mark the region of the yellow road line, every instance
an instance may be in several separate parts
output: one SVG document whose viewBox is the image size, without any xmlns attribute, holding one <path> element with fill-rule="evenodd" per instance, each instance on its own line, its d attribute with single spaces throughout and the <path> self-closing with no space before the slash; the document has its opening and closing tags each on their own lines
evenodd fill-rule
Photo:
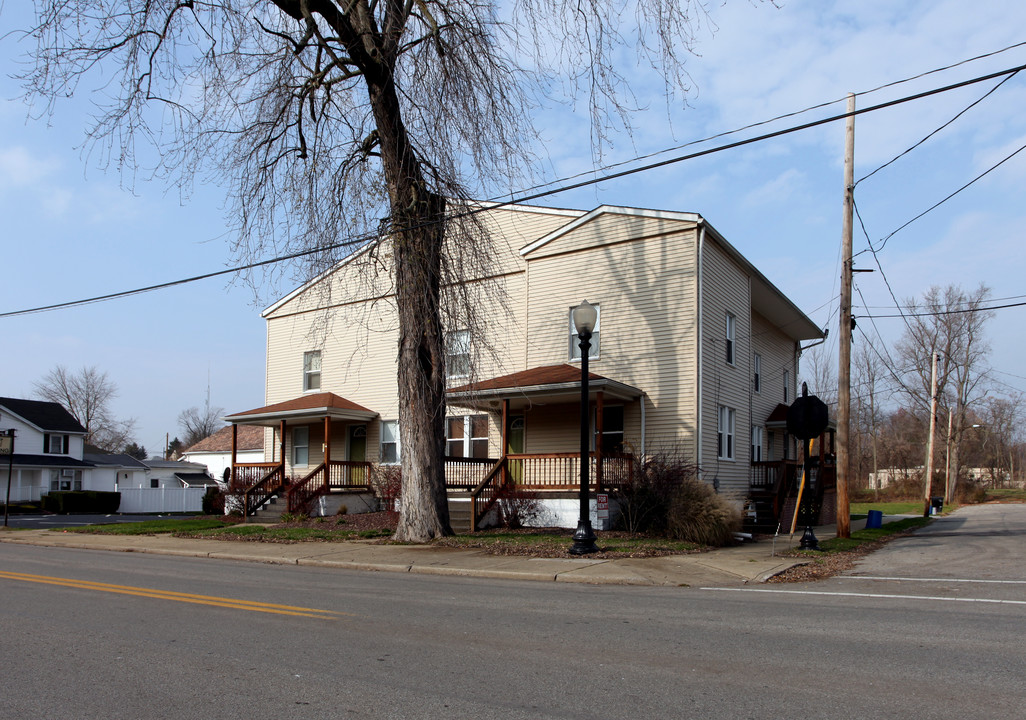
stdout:
<svg viewBox="0 0 1026 720">
<path fill-rule="evenodd" d="M 91 581 L 0 571 L 0 578 L 12 580 L 45 584 L 158 599 L 275 614 L 327 619 L 349 614 L 327 610 L 269 603 L 264 603 L 239 599 L 185 593 L 103 583 Z"/>
</svg>

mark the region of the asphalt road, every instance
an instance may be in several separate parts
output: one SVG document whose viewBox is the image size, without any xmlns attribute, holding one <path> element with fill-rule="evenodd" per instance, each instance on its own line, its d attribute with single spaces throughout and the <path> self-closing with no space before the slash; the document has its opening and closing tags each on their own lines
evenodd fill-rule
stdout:
<svg viewBox="0 0 1026 720">
<path fill-rule="evenodd" d="M 1010 510 L 982 510 L 978 526 L 976 509 L 880 552 L 850 576 L 810 585 L 754 587 L 744 590 L 563 585 L 345 571 L 10 545 L 0 546 L 0 650 L 4 678 L 0 718 L 507 718 L 1021 718 L 1026 699 L 1022 642 L 1026 608 L 1023 585 L 953 581 L 1021 579 L 1026 505 Z M 909 568 L 944 563 L 909 580 L 872 580 L 865 577 L 911 577 Z M 947 586 L 931 580 L 943 569 Z M 967 555 L 966 542 L 981 544 Z"/>
<path fill-rule="evenodd" d="M 94 524 L 139 522 L 173 516 L 154 514 L 133 514 L 129 515 L 115 514 L 71 514 L 67 515 L 47 514 L 30 515 L 12 514 L 8 518 L 8 526 L 18 528 L 47 529 L 66 527 L 82 526 Z"/>
</svg>

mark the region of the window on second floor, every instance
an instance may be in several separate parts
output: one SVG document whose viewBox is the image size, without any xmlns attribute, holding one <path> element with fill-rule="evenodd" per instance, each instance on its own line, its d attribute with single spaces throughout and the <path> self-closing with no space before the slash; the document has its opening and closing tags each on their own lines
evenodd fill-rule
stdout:
<svg viewBox="0 0 1026 720">
<path fill-rule="evenodd" d="M 70 436 L 63 434 L 56 434 L 46 433 L 44 436 L 44 454 L 68 454 L 70 450 Z"/>
<path fill-rule="evenodd" d="M 783 400 L 784 404 L 788 404 L 790 401 L 790 374 L 788 370 L 784 368 L 783 373 Z"/>
<path fill-rule="evenodd" d="M 451 457 L 488 458 L 488 415 L 472 415 L 446 418 L 446 454 Z"/>
<path fill-rule="evenodd" d="M 446 375 L 448 379 L 464 378 L 469 377 L 471 369 L 470 330 L 460 330 L 446 334 Z"/>
<path fill-rule="evenodd" d="M 735 351 L 736 329 L 736 319 L 734 315 L 728 312 L 726 315 L 726 323 L 725 327 L 726 335 L 726 362 L 731 365 L 735 365 Z"/>
<path fill-rule="evenodd" d="M 754 392 L 759 393 L 761 392 L 761 354 L 755 353 L 753 361 L 753 388 Z"/>
<path fill-rule="evenodd" d="M 319 390 L 321 386 L 321 351 L 305 351 L 303 358 L 303 391 Z"/>
<path fill-rule="evenodd" d="M 577 333 L 573 320 L 573 307 L 571 307 L 568 314 L 569 318 L 569 343 L 570 347 L 569 358 L 572 360 L 581 360 L 580 338 Z M 595 326 L 590 339 L 590 345 L 588 357 L 592 359 L 599 357 L 601 318 L 601 308 L 599 304 L 594 304 L 597 314 Z"/>
<path fill-rule="evenodd" d="M 735 456 L 735 452 L 734 448 L 736 415 L 735 409 L 725 406 L 719 406 L 718 411 L 717 454 L 718 459 L 733 460 Z"/>
</svg>

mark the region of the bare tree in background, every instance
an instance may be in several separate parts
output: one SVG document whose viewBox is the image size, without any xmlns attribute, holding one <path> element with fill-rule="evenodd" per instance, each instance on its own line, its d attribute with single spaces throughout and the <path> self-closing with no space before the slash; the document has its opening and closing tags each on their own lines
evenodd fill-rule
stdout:
<svg viewBox="0 0 1026 720">
<path fill-rule="evenodd" d="M 870 473 L 879 473 L 879 433 L 882 417 L 882 406 L 886 401 L 887 397 L 881 385 L 886 373 L 883 361 L 874 349 L 866 341 L 858 344 L 853 354 L 852 383 L 854 391 L 854 410 L 852 414 L 856 450 L 853 454 L 854 465 L 857 470 L 854 477 L 859 487 L 863 486 Z"/>
<path fill-rule="evenodd" d="M 58 365 L 33 386 L 38 398 L 61 404 L 86 430 L 85 442 L 103 450 L 115 453 L 120 452 L 134 440 L 135 420 L 118 420 L 113 415 L 110 404 L 118 395 L 118 389 L 106 372 L 101 372 L 95 367 L 86 367 L 74 374 L 62 365 Z"/>
<path fill-rule="evenodd" d="M 480 0 L 224 0 L 200 3 L 189 0 L 38 0 L 33 69 L 24 76 L 27 93 L 52 107 L 91 81 L 100 110 L 90 134 L 108 163 L 132 177 L 143 164 L 136 148 L 145 141 L 159 148 L 152 172 L 188 190 L 197 172 L 230 188 L 237 257 L 244 260 L 304 251 L 311 270 L 322 271 L 366 241 L 387 238 L 399 324 L 398 379 L 403 485 L 397 539 L 419 542 L 451 532 L 444 483 L 444 287 L 458 287 L 465 258 L 481 247 L 480 229 L 465 212 L 470 197 L 485 197 L 518 179 L 533 162 L 530 108 L 560 91 L 589 114 L 593 146 L 600 150 L 610 127 L 625 127 L 636 104 L 629 87 L 638 60 L 662 72 L 667 92 L 688 90 L 683 61 L 705 12 L 702 0 L 618 0 L 485 2 Z"/>
<path fill-rule="evenodd" d="M 907 329 L 897 345 L 898 358 L 906 370 L 904 388 L 917 416 L 921 414 L 929 420 L 932 354 L 939 353 L 937 388 L 940 407 L 948 407 L 953 415 L 951 446 L 951 480 L 946 501 L 950 502 L 954 496 L 960 469 L 960 447 L 966 427 L 966 413 L 985 396 L 983 382 L 988 378 L 987 356 L 990 349 L 983 334 L 984 326 L 994 313 L 982 309 L 991 294 L 989 288 L 982 284 L 970 293 L 957 286 L 933 287 L 924 294 L 921 300 L 910 299 L 906 301 Z"/>
<path fill-rule="evenodd" d="M 182 441 L 183 447 L 187 449 L 221 429 L 225 424 L 221 419 L 225 412 L 224 408 L 218 407 L 210 407 L 209 401 L 202 409 L 194 406 L 182 411 L 178 417 L 178 423 L 184 434 Z"/>
</svg>

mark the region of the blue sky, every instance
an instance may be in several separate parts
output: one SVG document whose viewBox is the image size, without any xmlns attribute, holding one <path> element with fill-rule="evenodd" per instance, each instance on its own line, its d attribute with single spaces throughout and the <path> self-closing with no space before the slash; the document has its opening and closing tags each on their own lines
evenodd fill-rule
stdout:
<svg viewBox="0 0 1026 720">
<path fill-rule="evenodd" d="M 860 92 L 1025 41 L 1026 5 L 1019 0 L 937 2 L 785 0 L 777 7 L 734 0 L 710 10 L 716 32 L 704 28 L 688 70 L 695 84 L 685 106 L 667 107 L 659 83 L 638 70 L 636 92 L 648 108 L 637 116 L 634 135 L 619 134 L 602 161 L 622 161 Z M 30 119 L 12 74 L 25 47 L 8 34 L 0 42 L 0 215 L 3 219 L 0 313 L 99 295 L 223 269 L 229 261 L 221 188 L 198 184 L 186 198 L 160 184 L 108 174 L 81 150 L 89 105 L 85 97 L 60 106 L 49 123 Z M 292 286 L 263 287 L 260 294 L 222 277 L 168 290 L 65 310 L 0 319 L 3 344 L 1 395 L 31 397 L 32 384 L 58 363 L 73 368 L 94 365 L 108 372 L 122 392 L 113 407 L 118 416 L 136 418 L 138 440 L 153 452 L 178 433 L 178 412 L 205 401 L 209 379 L 211 404 L 237 412 L 263 403 L 265 340 L 260 310 Z M 842 193 L 843 121 L 811 130 L 551 197 L 541 204 L 589 209 L 602 203 L 699 212 L 819 324 L 836 326 Z M 932 285 L 987 283 L 996 299 L 1026 295 L 1026 256 L 1021 249 L 1026 207 L 1023 198 L 1026 151 L 889 240 L 878 260 L 899 299 L 919 295 Z M 946 129 L 857 188 L 856 201 L 874 243 L 1026 143 L 1026 77 L 1016 76 Z M 860 178 L 926 136 L 993 87 L 996 80 L 860 117 L 856 125 L 856 178 Z M 586 117 L 563 108 L 545 108 L 536 115 L 547 179 L 571 176 L 594 166 Z M 987 329 L 998 380 L 1026 390 L 1025 344 L 1020 327 L 1026 307 L 1000 310 Z M 859 98 L 862 107 L 1026 63 L 1024 47 Z M 892 302 L 880 271 L 856 278 L 871 312 L 887 315 Z M 842 112 L 842 103 L 739 135 L 735 139 Z M 25 11 L 7 2 L 0 13 L 3 28 L 26 24 Z M 881 319 L 876 324 L 887 343 L 901 334 L 901 320 Z M 871 255 L 862 253 L 855 266 L 876 268 Z M 854 251 L 867 248 L 859 230 Z M 867 318 L 859 326 L 874 332 Z"/>
</svg>

